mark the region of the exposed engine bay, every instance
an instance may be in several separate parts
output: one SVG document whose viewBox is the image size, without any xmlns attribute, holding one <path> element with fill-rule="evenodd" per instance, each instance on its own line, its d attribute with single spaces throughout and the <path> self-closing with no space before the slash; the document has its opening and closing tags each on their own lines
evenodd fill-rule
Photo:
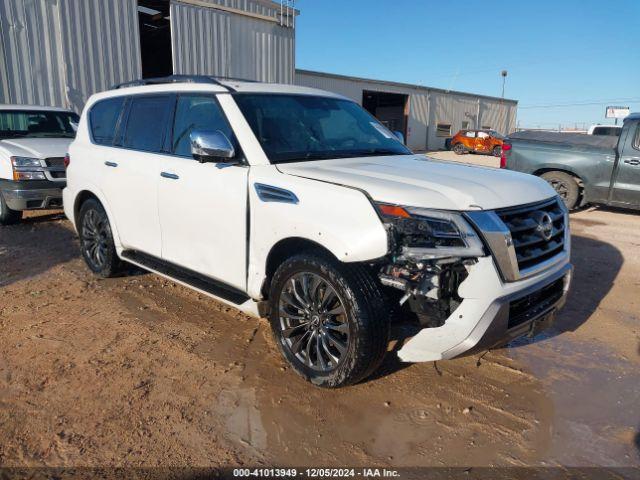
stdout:
<svg viewBox="0 0 640 480">
<path fill-rule="evenodd" d="M 399 207 L 393 207 L 385 212 L 398 215 L 385 215 L 385 224 L 389 238 L 389 255 L 384 259 L 388 261 L 379 267 L 378 277 L 382 285 L 400 291 L 399 303 L 403 308 L 407 308 L 416 315 L 422 327 L 440 327 L 462 301 L 458 294 L 458 287 L 467 278 L 470 267 L 477 262 L 476 258 L 483 253 L 481 248 L 467 248 L 468 232 L 463 232 L 457 223 L 445 214 L 440 217 L 425 217 L 401 214 L 406 210 Z M 476 254 L 475 258 L 469 257 L 469 253 Z"/>
</svg>

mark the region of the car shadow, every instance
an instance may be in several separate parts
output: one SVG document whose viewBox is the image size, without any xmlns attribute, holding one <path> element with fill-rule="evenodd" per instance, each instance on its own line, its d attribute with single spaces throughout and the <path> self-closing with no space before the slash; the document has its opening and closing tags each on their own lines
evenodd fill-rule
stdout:
<svg viewBox="0 0 640 480">
<path fill-rule="evenodd" d="M 68 222 L 64 218 L 63 214 L 54 213 L 24 218 L 19 224 L 0 227 L 0 283 L 0 287 L 5 287 L 19 281 L 33 277 L 49 270 L 57 265 L 67 262 L 79 256 L 79 249 L 75 233 Z"/>
</svg>

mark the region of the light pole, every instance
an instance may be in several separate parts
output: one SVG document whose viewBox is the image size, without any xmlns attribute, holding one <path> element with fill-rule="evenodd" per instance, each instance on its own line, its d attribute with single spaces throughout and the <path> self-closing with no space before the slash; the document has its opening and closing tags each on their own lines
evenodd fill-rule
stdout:
<svg viewBox="0 0 640 480">
<path fill-rule="evenodd" d="M 508 73 L 507 70 L 503 70 L 502 69 L 501 74 L 503 80 L 502 85 L 502 99 L 504 99 L 505 87 L 506 78 Z"/>
</svg>

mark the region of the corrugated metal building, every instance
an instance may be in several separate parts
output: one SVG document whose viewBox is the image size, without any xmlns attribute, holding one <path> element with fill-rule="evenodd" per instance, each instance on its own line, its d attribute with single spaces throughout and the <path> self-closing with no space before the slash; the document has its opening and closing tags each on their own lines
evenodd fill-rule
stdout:
<svg viewBox="0 0 640 480">
<path fill-rule="evenodd" d="M 35 104 L 65 107 L 80 110 L 89 95 L 118 83 L 158 74 L 185 73 L 234 77 L 272 82 L 292 83 L 294 74 L 295 9 L 287 7 L 291 2 L 278 3 L 266 0 L 0 0 L 0 103 Z"/>
<path fill-rule="evenodd" d="M 443 148 L 446 139 L 461 129 L 493 129 L 504 134 L 514 131 L 516 125 L 517 101 L 512 100 L 408 84 L 367 79 L 302 70 L 296 70 L 295 84 L 322 89 L 343 95 L 361 104 L 391 129 L 401 131 L 405 136 L 407 145 L 414 150 L 434 150 Z"/>
<path fill-rule="evenodd" d="M 0 0 L 0 103 L 50 105 L 81 110 L 88 96 L 116 84 L 136 79 L 173 74 L 201 74 L 272 82 L 295 83 L 341 93 L 361 104 L 394 130 L 403 131 L 411 149 L 422 150 L 442 148 L 447 137 L 464 128 L 492 128 L 506 134 L 515 128 L 517 101 L 502 99 L 400 83 L 388 82 L 299 70 L 295 71 L 295 17 L 299 12 L 293 8 L 293 0 Z"/>
</svg>

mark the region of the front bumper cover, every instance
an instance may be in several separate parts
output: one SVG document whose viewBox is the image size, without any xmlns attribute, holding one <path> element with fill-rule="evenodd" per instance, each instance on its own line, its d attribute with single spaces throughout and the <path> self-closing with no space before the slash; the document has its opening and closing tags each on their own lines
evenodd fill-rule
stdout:
<svg viewBox="0 0 640 480">
<path fill-rule="evenodd" d="M 42 181 L 4 181 L 0 183 L 0 193 L 3 197 L 7 205 L 10 209 L 20 211 L 37 209 L 62 208 L 62 189 L 65 185 L 64 182 Z"/>
<path fill-rule="evenodd" d="M 459 293 L 463 300 L 459 307 L 452 313 L 441 327 L 423 329 L 405 343 L 398 353 L 400 360 L 408 362 L 418 362 L 451 359 L 471 350 L 482 350 L 506 343 L 512 339 L 549 326 L 552 322 L 556 311 L 564 305 L 570 284 L 572 268 L 571 263 L 565 262 L 542 274 L 522 281 L 504 284 L 500 280 L 499 275 L 490 257 L 483 257 L 472 267 L 467 278 L 459 287 Z M 563 278 L 563 290 L 561 295 L 542 310 L 513 327 L 509 328 L 510 305 L 512 301 L 534 293 L 555 282 Z"/>
</svg>

